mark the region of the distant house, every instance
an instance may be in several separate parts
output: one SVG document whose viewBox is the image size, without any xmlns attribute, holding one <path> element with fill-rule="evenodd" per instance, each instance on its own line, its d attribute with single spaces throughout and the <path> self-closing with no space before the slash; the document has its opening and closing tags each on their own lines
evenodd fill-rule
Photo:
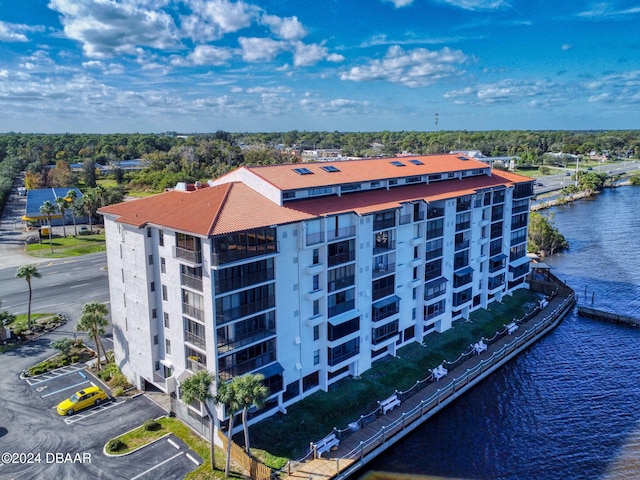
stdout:
<svg viewBox="0 0 640 480">
<path fill-rule="evenodd" d="M 81 198 L 83 194 L 77 187 L 66 187 L 64 188 L 57 188 L 37 189 L 27 190 L 27 199 L 25 213 L 22 218 L 23 221 L 36 226 L 48 225 L 47 218 L 40 212 L 40 208 L 45 201 L 49 201 L 55 206 L 56 198 L 61 197 L 65 197 L 70 190 L 76 190 L 77 198 Z M 63 226 L 63 220 L 62 215 L 56 211 L 56 214 L 52 216 L 52 226 Z M 65 213 L 64 224 L 67 225 L 73 224 L 73 215 L 69 208 Z M 81 217 L 76 217 L 76 223 L 88 223 L 88 218 L 86 215 Z"/>
</svg>

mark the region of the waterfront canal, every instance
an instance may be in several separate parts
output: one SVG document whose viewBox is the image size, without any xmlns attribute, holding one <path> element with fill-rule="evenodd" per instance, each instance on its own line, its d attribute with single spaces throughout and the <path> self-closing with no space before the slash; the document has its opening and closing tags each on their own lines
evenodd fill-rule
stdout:
<svg viewBox="0 0 640 480">
<path fill-rule="evenodd" d="M 640 330 L 579 317 L 575 312 L 566 317 L 560 326 L 519 357 L 490 377 L 408 437 L 367 466 L 367 471 L 379 470 L 472 479 L 527 479 L 546 480 L 569 479 L 596 479 L 611 480 L 640 478 Z M 640 253 L 637 240 L 640 233 L 640 188 L 625 187 L 607 191 L 596 197 L 553 208 L 554 222 L 572 245 L 569 251 L 545 260 L 556 275 L 576 290 L 580 304 L 625 315 L 640 317 Z"/>
</svg>

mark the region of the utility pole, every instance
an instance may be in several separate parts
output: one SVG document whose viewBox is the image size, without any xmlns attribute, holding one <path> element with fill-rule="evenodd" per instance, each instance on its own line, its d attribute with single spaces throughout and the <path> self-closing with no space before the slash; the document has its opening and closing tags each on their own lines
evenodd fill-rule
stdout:
<svg viewBox="0 0 640 480">
<path fill-rule="evenodd" d="M 439 114 L 437 113 L 435 113 L 435 130 L 436 132 L 438 128 Z"/>
</svg>

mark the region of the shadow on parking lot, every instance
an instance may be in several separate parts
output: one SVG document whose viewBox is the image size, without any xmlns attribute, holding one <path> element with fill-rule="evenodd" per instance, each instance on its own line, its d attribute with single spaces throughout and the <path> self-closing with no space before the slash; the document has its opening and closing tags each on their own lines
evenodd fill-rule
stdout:
<svg viewBox="0 0 640 480">
<path fill-rule="evenodd" d="M 0 437 L 1 437 L 7 434 L 8 432 L 8 430 L 6 428 L 2 427 L 0 427 Z"/>
</svg>

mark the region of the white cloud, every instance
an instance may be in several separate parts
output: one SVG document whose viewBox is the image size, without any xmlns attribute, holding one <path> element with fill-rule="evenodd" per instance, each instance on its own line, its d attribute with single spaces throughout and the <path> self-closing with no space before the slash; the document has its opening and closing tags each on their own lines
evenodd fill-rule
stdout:
<svg viewBox="0 0 640 480">
<path fill-rule="evenodd" d="M 271 61 L 280 53 L 287 48 L 287 44 L 268 38 L 254 38 L 240 37 L 238 40 L 242 50 L 242 58 L 248 62 Z"/>
<path fill-rule="evenodd" d="M 315 44 L 305 44 L 301 42 L 297 42 L 295 46 L 294 55 L 294 66 L 307 66 L 315 64 L 327 57 L 327 48 L 321 45 Z"/>
<path fill-rule="evenodd" d="M 608 17 L 623 17 L 640 13 L 640 7 L 633 7 L 625 9 L 618 9 L 617 6 L 611 3 L 603 2 L 596 3 L 592 3 L 589 7 L 589 9 L 577 14 L 580 17 L 591 18 L 598 20 Z"/>
<path fill-rule="evenodd" d="M 121 54 L 133 54 L 138 46 L 165 49 L 175 48 L 179 44 L 176 27 L 171 16 L 161 10 L 144 7 L 151 2 L 137 2 L 130 0 L 124 0 L 118 3 L 99 0 L 49 0 L 49 7 L 59 12 L 66 36 L 81 43 L 85 54 L 90 57 L 105 58 Z"/>
<path fill-rule="evenodd" d="M 125 70 L 122 64 L 112 63 L 107 64 L 101 61 L 92 60 L 94 61 L 82 62 L 82 66 L 88 69 L 100 70 L 102 73 L 110 75 L 116 75 L 123 74 Z"/>
<path fill-rule="evenodd" d="M 406 51 L 398 46 L 391 46 L 382 60 L 372 60 L 366 65 L 353 67 L 348 71 L 341 74 L 340 78 L 344 80 L 361 81 L 382 80 L 411 87 L 421 87 L 430 85 L 445 77 L 459 75 L 463 72 L 456 67 L 467 62 L 470 58 L 460 50 L 453 50 L 446 47 L 438 51 L 432 51 L 421 48 Z"/>
<path fill-rule="evenodd" d="M 566 51 L 571 50 L 573 46 L 570 44 L 564 44 L 561 46 L 561 50 L 564 51 Z"/>
<path fill-rule="evenodd" d="M 442 3 L 455 7 L 471 11 L 483 11 L 504 9 L 511 7 L 505 0 L 438 0 Z"/>
<path fill-rule="evenodd" d="M 541 107 L 546 107 L 566 103 L 575 93 L 570 85 L 544 80 L 532 80 L 507 79 L 489 84 L 480 84 L 446 92 L 443 97 L 459 105 L 480 105 L 484 106 L 497 104 L 512 103 L 516 104 L 525 101 L 532 102 Z"/>
<path fill-rule="evenodd" d="M 217 66 L 226 64 L 232 56 L 232 52 L 230 49 L 217 47 L 208 45 L 197 45 L 194 49 L 188 56 L 187 59 L 189 64 L 198 65 L 210 65 Z"/>
<path fill-rule="evenodd" d="M 43 27 L 34 27 L 23 24 L 17 24 L 0 21 L 0 42 L 28 42 L 29 40 L 24 32 L 42 31 Z"/>
<path fill-rule="evenodd" d="M 393 3 L 396 8 L 401 8 L 412 4 L 414 0 L 386 0 L 388 1 L 392 3 Z"/>
<path fill-rule="evenodd" d="M 236 2 L 231 2 L 227 0 L 185 0 L 191 10 L 191 14 L 181 17 L 181 25 L 185 35 L 197 42 L 204 42 L 219 39 L 226 34 L 239 31 L 250 26 L 257 17 L 260 11 L 258 7 L 240 1 Z"/>
<path fill-rule="evenodd" d="M 295 16 L 291 17 L 283 18 L 271 15 L 265 15 L 261 18 L 261 22 L 269 26 L 274 35 L 284 40 L 300 40 L 306 36 L 308 32 Z"/>
</svg>

